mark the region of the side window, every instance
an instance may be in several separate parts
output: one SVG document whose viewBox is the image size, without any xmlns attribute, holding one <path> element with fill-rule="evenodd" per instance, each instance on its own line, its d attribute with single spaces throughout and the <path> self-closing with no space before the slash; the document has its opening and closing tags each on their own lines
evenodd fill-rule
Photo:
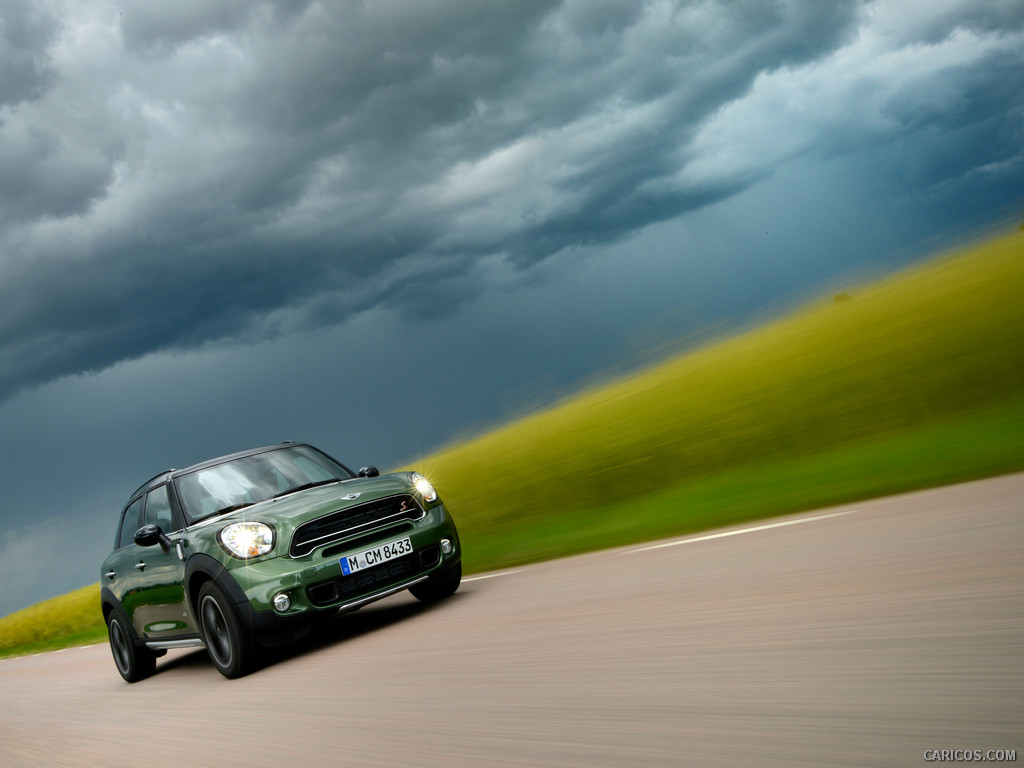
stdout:
<svg viewBox="0 0 1024 768">
<path fill-rule="evenodd" d="M 166 533 L 175 529 L 173 518 L 168 498 L 167 485 L 163 485 L 147 493 L 145 511 L 144 524 L 156 524 Z"/>
<path fill-rule="evenodd" d="M 126 546 L 133 542 L 135 532 L 141 527 L 140 516 L 142 508 L 142 497 L 131 504 L 126 510 L 122 521 L 117 544 L 118 548 Z"/>
</svg>

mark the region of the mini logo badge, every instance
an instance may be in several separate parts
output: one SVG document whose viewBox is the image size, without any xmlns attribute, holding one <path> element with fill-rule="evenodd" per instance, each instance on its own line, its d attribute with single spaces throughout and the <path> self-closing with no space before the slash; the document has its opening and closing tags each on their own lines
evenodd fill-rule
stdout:
<svg viewBox="0 0 1024 768">
<path fill-rule="evenodd" d="M 353 500 L 357 498 L 361 495 L 358 491 L 354 493 L 350 493 L 342 497 L 341 496 L 342 500 Z"/>
</svg>

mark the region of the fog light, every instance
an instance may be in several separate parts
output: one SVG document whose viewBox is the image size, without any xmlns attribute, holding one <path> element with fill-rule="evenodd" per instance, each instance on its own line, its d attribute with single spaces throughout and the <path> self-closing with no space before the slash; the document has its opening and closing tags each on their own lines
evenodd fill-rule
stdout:
<svg viewBox="0 0 1024 768">
<path fill-rule="evenodd" d="M 441 549 L 444 555 L 449 555 L 453 552 L 454 548 L 452 541 L 446 538 L 443 538 L 440 543 Z"/>
<path fill-rule="evenodd" d="M 287 593 L 278 593 L 273 599 L 273 605 L 276 610 L 280 612 L 286 612 L 291 606 L 291 599 Z"/>
</svg>

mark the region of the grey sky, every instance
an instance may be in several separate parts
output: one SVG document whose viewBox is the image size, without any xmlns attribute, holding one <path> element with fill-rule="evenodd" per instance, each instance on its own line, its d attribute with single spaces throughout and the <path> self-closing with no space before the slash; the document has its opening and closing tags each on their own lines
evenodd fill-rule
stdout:
<svg viewBox="0 0 1024 768">
<path fill-rule="evenodd" d="M 399 462 L 640 359 L 646 346 L 745 321 L 821 286 L 903 263 L 947 237 L 1024 206 L 1024 2 L 951 0 L 872 2 L 464 2 L 136 2 L 2 0 L 0 24 L 0 433 L 9 449 L 0 476 L 0 575 L 7 586 L 0 614 L 95 579 L 122 497 L 157 470 L 280 439 L 310 440 L 351 464 Z"/>
</svg>

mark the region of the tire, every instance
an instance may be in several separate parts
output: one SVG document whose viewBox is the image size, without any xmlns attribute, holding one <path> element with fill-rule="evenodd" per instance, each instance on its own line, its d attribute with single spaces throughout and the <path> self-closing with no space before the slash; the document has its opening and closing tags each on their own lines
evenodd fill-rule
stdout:
<svg viewBox="0 0 1024 768">
<path fill-rule="evenodd" d="M 203 585 L 199 593 L 198 610 L 203 638 L 210 659 L 221 674 L 230 679 L 241 677 L 252 671 L 255 661 L 255 648 L 251 634 L 243 627 L 234 608 L 220 587 L 212 581 Z"/>
<path fill-rule="evenodd" d="M 446 572 L 421 583 L 410 587 L 409 591 L 419 600 L 426 603 L 434 603 L 450 596 L 456 592 L 461 582 L 462 569 L 460 561 L 452 568 Z"/>
<path fill-rule="evenodd" d="M 134 633 L 120 611 L 115 609 L 111 611 L 108 617 L 108 637 L 116 668 L 126 682 L 133 683 L 152 675 L 155 669 L 157 655 L 147 648 L 136 645 Z"/>
</svg>

